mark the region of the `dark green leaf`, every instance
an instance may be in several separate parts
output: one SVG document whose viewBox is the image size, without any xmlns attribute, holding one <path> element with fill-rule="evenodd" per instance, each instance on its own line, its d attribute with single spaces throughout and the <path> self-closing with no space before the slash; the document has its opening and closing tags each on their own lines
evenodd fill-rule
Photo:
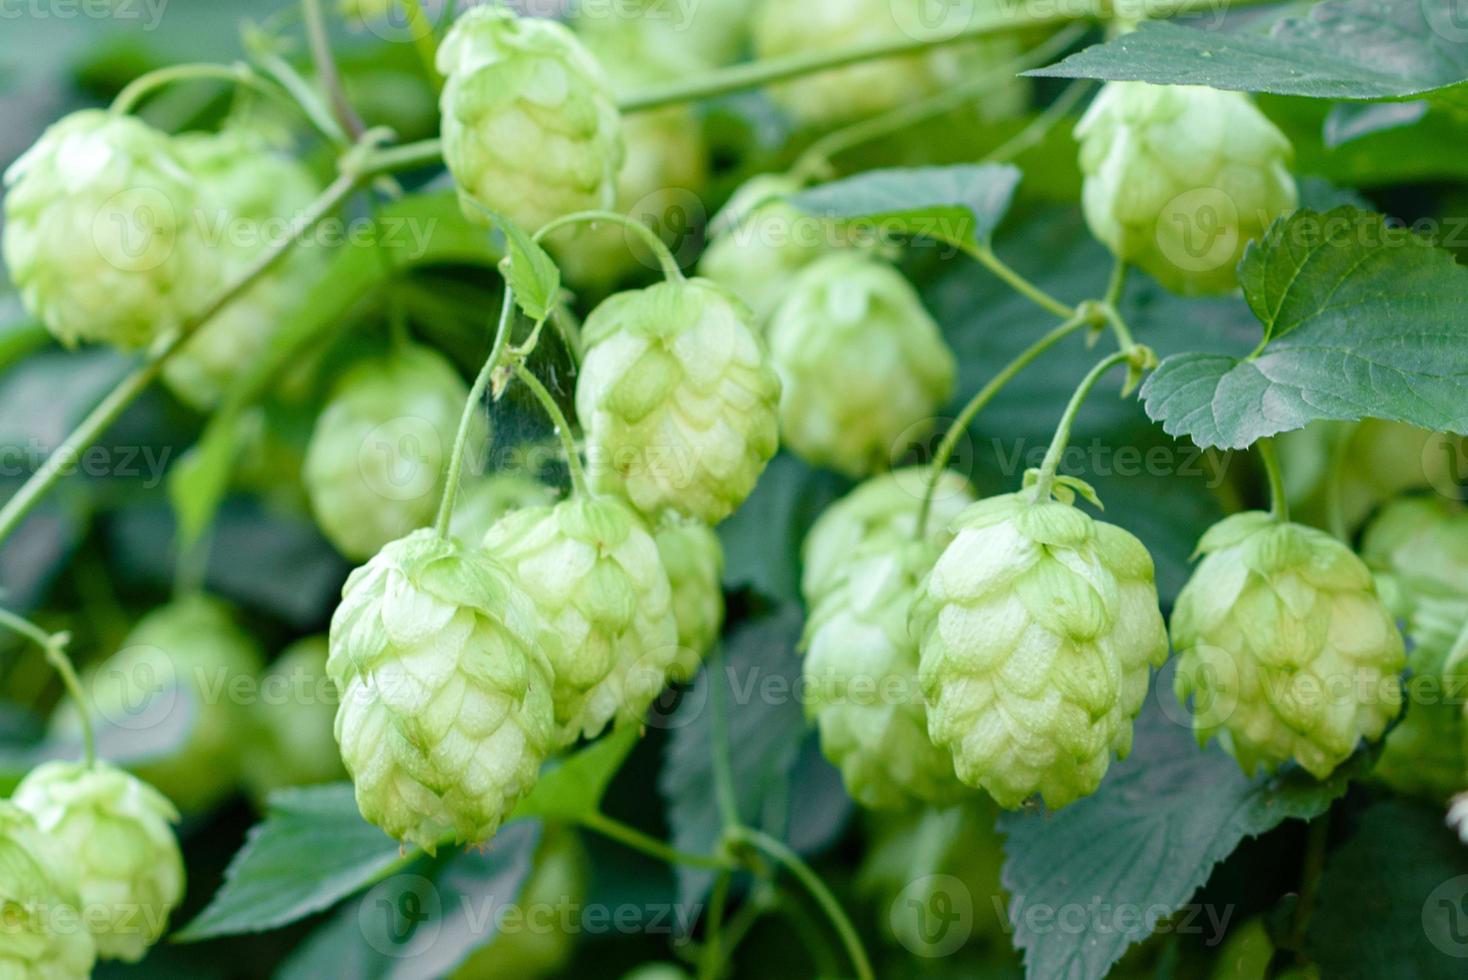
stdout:
<svg viewBox="0 0 1468 980">
<path fill-rule="evenodd" d="M 1287 819 L 1313 819 L 1346 791 L 1354 761 L 1321 784 L 1297 768 L 1274 777 L 1246 778 L 1235 761 L 1213 743 L 1200 752 L 1193 740 L 1186 715 L 1171 698 L 1169 684 L 1159 682 L 1137 722 L 1134 754 L 1114 766 L 1097 793 L 1056 812 L 1022 811 L 1001 816 L 999 827 L 1007 836 L 1003 882 L 1012 897 L 1009 913 L 1015 947 L 1024 951 L 1027 977 L 1090 980 L 1103 977 L 1129 946 L 1146 938 L 1162 918 L 1183 906 L 1224 859 L 1246 838 L 1263 834 Z M 1198 924 L 1207 928 L 1206 913 Z"/>
<path fill-rule="evenodd" d="M 1008 209 L 1021 175 L 1015 166 L 996 164 L 968 164 L 943 167 L 921 167 L 871 171 L 792 195 L 790 204 L 812 215 L 843 224 L 956 244 L 960 246 L 986 244 Z"/>
<path fill-rule="evenodd" d="M 1383 216 L 1343 207 L 1323 214 L 1305 210 L 1275 222 L 1263 240 L 1252 245 L 1240 265 L 1240 280 L 1251 308 L 1264 326 L 1266 343 L 1244 360 L 1224 354 L 1190 353 L 1167 358 L 1142 389 L 1149 415 L 1174 436 L 1190 436 L 1198 445 L 1241 450 L 1261 438 L 1300 428 L 1315 420 L 1376 418 L 1406 422 L 1428 430 L 1468 432 L 1468 404 L 1462 396 L 1468 372 L 1468 277 L 1450 255 L 1404 229 L 1390 227 Z"/>
<path fill-rule="evenodd" d="M 748 588 L 776 601 L 795 601 L 799 598 L 800 550 L 806 533 L 820 512 L 841 493 L 843 482 L 833 474 L 815 470 L 791 454 L 781 453 L 772 460 L 747 502 L 717 528 L 725 553 L 725 587 L 732 591 Z"/>
<path fill-rule="evenodd" d="M 568 821 L 572 821 L 597 811 L 608 786 L 637 742 L 640 734 L 636 726 L 625 726 L 568 758 L 555 767 L 544 770 L 534 788 L 512 813 L 511 819 L 539 817 Z"/>
<path fill-rule="evenodd" d="M 1423 119 L 1430 106 L 1425 102 L 1407 102 L 1403 103 L 1370 103 L 1366 104 L 1344 103 L 1333 106 L 1324 126 L 1323 136 L 1326 146 L 1333 148 L 1360 139 L 1370 134 L 1414 125 Z"/>
<path fill-rule="evenodd" d="M 1468 79 L 1468 30 L 1454 20 L 1453 4 L 1403 0 L 1326 0 L 1300 16 L 1284 18 L 1267 34 L 1207 31 L 1163 21 L 1143 21 L 1138 30 L 1077 53 L 1054 65 L 1027 73 L 1032 75 L 1202 85 L 1216 88 L 1341 100 L 1386 100 L 1425 95 L 1462 102 L 1461 83 Z"/>
<path fill-rule="evenodd" d="M 1440 810 L 1404 800 L 1384 800 L 1363 813 L 1354 835 L 1330 856 L 1321 883 L 1317 906 L 1312 918 L 1307 945 L 1311 958 L 1331 980 L 1461 980 L 1468 965 L 1468 849 L 1444 826 Z"/>
<path fill-rule="evenodd" d="M 272 930 L 320 911 L 378 880 L 402 861 L 401 845 L 361 818 L 350 783 L 325 786 L 281 791 L 272 796 L 266 820 L 251 830 L 247 842 L 228 867 L 225 883 L 207 908 L 174 938 L 183 941 L 196 941 L 219 936 Z"/>
</svg>

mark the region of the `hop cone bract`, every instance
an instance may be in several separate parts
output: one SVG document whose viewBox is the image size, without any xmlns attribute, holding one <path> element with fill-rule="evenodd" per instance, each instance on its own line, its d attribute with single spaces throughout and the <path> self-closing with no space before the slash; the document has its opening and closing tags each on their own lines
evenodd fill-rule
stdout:
<svg viewBox="0 0 1468 980">
<path fill-rule="evenodd" d="M 0 801 L 0 905 L 4 910 L 4 941 L 0 943 L 0 976 L 22 980 L 88 980 L 96 960 L 95 942 L 80 918 L 83 911 L 75 862 L 62 843 L 39 829 L 30 814 L 8 801 Z"/>
</svg>

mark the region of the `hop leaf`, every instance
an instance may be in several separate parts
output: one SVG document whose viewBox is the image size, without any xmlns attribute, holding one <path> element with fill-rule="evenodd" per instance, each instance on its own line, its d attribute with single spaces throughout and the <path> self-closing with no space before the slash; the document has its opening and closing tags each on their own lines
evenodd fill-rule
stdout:
<svg viewBox="0 0 1468 980">
<path fill-rule="evenodd" d="M 329 540 L 347 557 L 362 560 L 374 554 L 387 543 L 433 522 L 442 490 L 444 473 L 469 390 L 450 362 L 428 348 L 409 346 L 358 364 L 340 379 L 319 418 L 310 441 L 304 471 L 305 484 L 316 519 Z M 487 441 L 488 421 L 477 415 L 468 445 L 483 446 Z"/>
<path fill-rule="evenodd" d="M 759 323 L 764 323 L 786 297 L 797 274 L 808 265 L 833 251 L 834 243 L 826 241 L 827 225 L 804 215 L 780 199 L 801 189 L 798 181 L 783 175 L 760 175 L 742 186 L 712 224 L 716 234 L 700 261 L 699 273 L 731 290 L 751 307 Z"/>
<path fill-rule="evenodd" d="M 718 536 L 706 525 L 693 523 L 673 523 L 658 528 L 654 535 L 661 562 L 670 582 L 673 614 L 677 627 L 678 654 L 671 671 L 673 678 L 682 681 L 690 680 L 717 639 L 723 624 L 725 609 L 722 582 L 725 556 Z"/>
<path fill-rule="evenodd" d="M 30 815 L 10 801 L 0 801 L 0 905 L 5 911 L 4 943 L 0 943 L 0 975 L 37 980 L 88 980 L 96 959 L 96 944 L 80 919 L 83 911 L 78 882 L 78 873 L 73 857 L 61 843 L 38 828 Z"/>
<path fill-rule="evenodd" d="M 1297 190 L 1289 169 L 1293 154 L 1287 138 L 1241 93 L 1196 86 L 1160 86 L 1139 82 L 1107 83 L 1075 130 L 1084 176 L 1083 205 L 1092 234 L 1120 258 L 1131 261 L 1179 295 L 1224 293 L 1237 287 L 1236 267 L 1249 241 L 1261 236 L 1273 220 L 1297 207 Z"/>
<path fill-rule="evenodd" d="M 838 253 L 823 259 L 803 271 L 769 324 L 771 356 L 784 387 L 779 408 L 783 443 L 812 464 L 828 466 L 855 478 L 884 467 L 931 431 L 934 415 L 953 393 L 957 361 L 912 286 L 895 268 L 862 254 Z"/>
<path fill-rule="evenodd" d="M 638 517 L 615 497 L 590 499 L 574 498 L 554 506 L 521 510 L 506 515 L 485 535 L 484 550 L 510 567 L 520 588 L 539 612 L 538 644 L 550 660 L 554 679 L 555 742 L 559 748 L 598 734 L 612 721 L 638 723 L 664 685 L 677 656 L 677 627 L 673 616 L 670 585 L 654 542 Z"/>
<path fill-rule="evenodd" d="M 464 199 L 507 217 L 530 232 L 572 211 L 609 208 L 615 201 L 615 179 L 624 157 L 620 119 L 610 85 L 598 63 L 568 28 L 546 19 L 521 18 L 495 6 L 473 7 L 458 18 L 438 50 L 437 65 L 447 81 L 440 101 L 445 161 Z M 465 205 L 468 217 L 488 224 L 487 216 L 477 207 Z"/>
<path fill-rule="evenodd" d="M 43 765 L 26 776 L 14 793 L 14 803 L 33 817 L 39 829 L 56 840 L 73 857 L 87 927 L 93 935 L 100 957 L 138 962 L 164 933 L 169 915 L 183 897 L 185 878 L 183 859 L 171 827 L 180 817 L 173 805 L 156 790 L 128 774 L 101 762 L 95 766 L 54 762 Z"/>
<path fill-rule="evenodd" d="M 577 411 L 586 429 L 593 487 L 600 492 L 625 495 L 638 510 L 652 519 L 670 511 L 711 524 L 723 519 L 745 500 L 777 448 L 779 382 L 745 306 L 723 288 L 705 280 L 666 283 L 613 296 L 595 310 L 585 324 L 586 355 L 577 383 Z"/>
<path fill-rule="evenodd" d="M 922 585 L 912 624 L 921 641 L 920 677 L 929 706 L 929 735 L 952 753 L 960 780 L 987 790 L 1002 807 L 1015 808 L 1038 791 L 1050 807 L 1060 807 L 1096 790 L 1112 757 L 1130 752 L 1134 719 L 1146 698 L 1149 668 L 1162 665 L 1168 650 L 1150 555 L 1135 537 L 1061 502 L 1038 501 L 1028 492 L 983 500 L 962 513 L 953 525 L 956 536 Z"/>
<path fill-rule="evenodd" d="M 413 842 L 431 852 L 447 834 L 459 843 L 487 841 L 536 780 L 550 746 L 552 721 L 550 668 L 535 644 L 535 611 L 503 567 L 488 556 L 423 530 L 391 543 L 349 578 L 331 625 L 328 672 L 342 695 L 335 730 L 363 817 L 397 839 Z"/>
<path fill-rule="evenodd" d="M 243 756 L 243 779 L 257 803 L 263 804 L 272 792 L 281 788 L 329 783 L 346 776 L 334 735 L 334 722 L 340 698 L 326 670 L 328 643 L 326 636 L 312 636 L 290 645 L 260 678 L 257 699 L 252 705 L 253 735 Z"/>
<path fill-rule="evenodd" d="M 126 349 L 143 347 L 175 331 L 207 304 L 222 280 L 218 257 L 203 241 L 196 215 L 198 182 L 170 137 L 133 118 L 87 109 L 70 115 L 53 125 L 7 172 L 3 247 L 5 262 L 27 308 L 63 343 L 102 342 Z"/>
<path fill-rule="evenodd" d="M 1292 758 L 1318 778 L 1325 778 L 1354 751 L 1361 738 L 1376 739 L 1401 710 L 1402 697 L 1398 675 L 1405 665 L 1404 642 L 1364 563 L 1344 545 L 1321 531 L 1275 520 L 1266 513 L 1252 512 L 1232 516 L 1210 529 L 1198 546 L 1204 558 L 1177 600 L 1172 619 L 1172 637 L 1180 657 L 1176 686 L 1179 700 L 1194 696 L 1194 729 L 1200 743 L 1215 735 L 1248 774 L 1261 765 L 1271 771 Z"/>
</svg>

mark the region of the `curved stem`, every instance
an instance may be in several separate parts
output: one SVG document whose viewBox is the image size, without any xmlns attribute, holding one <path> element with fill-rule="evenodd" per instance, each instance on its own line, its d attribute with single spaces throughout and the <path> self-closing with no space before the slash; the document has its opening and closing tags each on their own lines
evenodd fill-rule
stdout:
<svg viewBox="0 0 1468 980">
<path fill-rule="evenodd" d="M 997 257 L 990 246 L 970 243 L 961 246 L 962 250 L 983 265 L 1013 289 L 1045 310 L 1063 319 L 1069 319 L 1077 315 L 1077 310 L 1045 292 Z"/>
<path fill-rule="evenodd" d="M 59 674 L 69 695 L 76 704 L 82 728 L 86 765 L 93 766 L 96 760 L 96 745 L 90 705 L 86 698 L 79 678 L 65 648 L 69 638 L 66 634 L 49 634 L 28 620 L 0 608 L 0 625 L 9 629 L 37 644 L 43 651 L 47 660 Z"/>
<path fill-rule="evenodd" d="M 360 138 L 366 128 L 347 98 L 332 50 L 320 0 L 302 0 L 302 7 L 308 40 L 313 62 L 322 85 L 331 103 L 334 115 L 344 130 L 354 140 Z"/>
<path fill-rule="evenodd" d="M 1267 438 L 1259 441 L 1257 447 L 1267 475 L 1270 490 L 1272 514 L 1277 521 L 1286 522 L 1290 520 L 1289 505 L 1281 468 L 1273 441 Z"/>
<path fill-rule="evenodd" d="M 919 541 L 925 538 L 933 497 L 955 449 L 978 413 L 1021 371 L 1057 343 L 1089 324 L 1089 318 L 1077 315 L 1060 324 L 1020 354 L 980 389 L 959 414 L 938 447 L 932 463 L 931 472 L 921 507 L 917 528 Z"/>
<path fill-rule="evenodd" d="M 503 303 L 491 351 L 474 383 L 464 407 L 445 477 L 446 481 L 435 523 L 435 529 L 441 538 L 446 538 L 456 499 L 468 438 L 474 417 L 477 412 L 494 373 L 499 367 L 507 346 L 513 320 L 514 293 L 506 283 Z"/>
<path fill-rule="evenodd" d="M 549 417 L 561 441 L 570 473 L 574 493 L 583 497 L 588 495 L 586 479 L 577 448 L 569 424 L 553 397 L 538 378 L 527 369 L 523 361 L 517 359 L 511 362 L 514 373 L 533 393 Z"/>
<path fill-rule="evenodd" d="M 1327 811 L 1309 824 L 1306 850 L 1302 870 L 1301 886 L 1295 908 L 1288 946 L 1298 954 L 1303 949 L 1309 925 L 1315 907 L 1321 877 L 1323 873 L 1330 828 L 1330 813 Z"/>
<path fill-rule="evenodd" d="M 820 878 L 796 853 L 783 843 L 761 831 L 741 827 L 732 831 L 730 836 L 757 849 L 789 870 L 819 904 L 838 934 L 855 969 L 858 980 L 874 980 L 875 976 L 859 935 L 834 895 Z"/>
<path fill-rule="evenodd" d="M 645 225 L 625 215 L 606 210 L 589 210 L 563 216 L 554 220 L 541 228 L 534 234 L 533 240 L 538 244 L 554 231 L 575 224 L 610 221 L 638 234 L 658 258 L 665 276 L 671 282 L 682 282 L 686 278 L 671 251 L 658 235 Z"/>
<path fill-rule="evenodd" d="M 145 97 L 158 89 L 178 82 L 200 80 L 222 81 L 247 87 L 266 95 L 282 104 L 299 108 L 296 102 L 284 92 L 266 82 L 247 66 L 242 64 L 228 65 L 209 63 L 188 63 L 170 66 L 147 73 L 135 79 L 120 91 L 108 108 L 111 113 L 119 115 L 133 112 Z"/>
<path fill-rule="evenodd" d="M 1077 79 L 1069 84 L 1051 104 L 1025 127 L 1008 140 L 984 156 L 980 163 L 1000 163 L 1010 161 L 1042 141 L 1045 137 L 1070 111 L 1091 88 L 1092 79 Z"/>
<path fill-rule="evenodd" d="M 705 918 L 707 923 L 704 942 L 699 959 L 698 980 L 716 980 L 724 961 L 724 954 L 722 950 L 722 938 L 726 906 L 733 873 L 725 870 L 717 879 L 713 887 Z"/>
<path fill-rule="evenodd" d="M 292 102 L 324 137 L 339 148 L 346 149 L 352 144 L 329 108 L 307 81 L 284 59 L 270 51 L 262 49 L 253 51 L 251 55 L 260 68 L 288 93 Z"/>
<path fill-rule="evenodd" d="M 695 854 L 678 850 L 651 836 L 599 812 L 594 812 L 578 817 L 578 823 L 584 827 L 658 860 L 675 865 L 681 865 L 710 870 L 726 871 L 733 867 L 731 860 L 714 855 Z"/>
<path fill-rule="evenodd" d="M 1042 464 L 1037 482 L 1034 487 L 1033 499 L 1040 502 L 1048 500 L 1052 494 L 1059 465 L 1070 440 L 1070 435 L 1074 421 L 1086 398 L 1101 378 L 1114 367 L 1129 360 L 1131 351 L 1119 351 L 1102 360 L 1085 377 L 1074 393 L 1064 413 Z"/>
<path fill-rule="evenodd" d="M 1108 284 L 1107 290 L 1103 301 L 1106 305 L 1114 308 L 1120 302 L 1129 269 L 1129 265 L 1125 259 L 1117 257 L 1114 261 Z"/>
</svg>

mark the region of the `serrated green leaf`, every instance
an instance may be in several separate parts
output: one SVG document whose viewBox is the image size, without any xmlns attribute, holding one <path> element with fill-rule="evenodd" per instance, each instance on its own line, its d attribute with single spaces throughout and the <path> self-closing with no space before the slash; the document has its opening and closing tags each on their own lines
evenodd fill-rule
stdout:
<svg viewBox="0 0 1468 980">
<path fill-rule="evenodd" d="M 507 255 L 503 263 L 518 306 L 533 321 L 541 321 L 550 315 L 557 303 L 561 280 L 559 269 L 546 251 L 515 223 L 494 212 L 489 212 L 505 238 Z"/>
<path fill-rule="evenodd" d="M 816 470 L 789 453 L 781 453 L 772 460 L 745 504 L 716 528 L 725 553 L 724 586 L 731 591 L 748 588 L 777 601 L 798 601 L 799 553 L 805 535 L 820 512 L 840 495 L 844 484 L 832 473 Z"/>
<path fill-rule="evenodd" d="M 1024 951 L 1027 978 L 1100 980 L 1129 946 L 1148 937 L 1161 919 L 1183 905 L 1245 838 L 1261 835 L 1288 819 L 1311 819 L 1326 811 L 1347 789 L 1350 776 L 1370 764 L 1364 753 L 1323 783 L 1296 768 L 1276 776 L 1245 777 L 1235 761 L 1214 744 L 1198 750 L 1185 717 L 1171 700 L 1170 685 L 1158 684 L 1137 722 L 1133 754 L 1115 765 L 1095 794 L 1056 812 L 1022 811 L 1001 816 L 998 828 L 1007 836 L 1003 883 L 1012 897 L 1009 913 L 1015 947 Z M 1079 922 L 1085 927 L 1054 928 L 1056 924 Z"/>
<path fill-rule="evenodd" d="M 1268 34 L 1202 30 L 1164 21 L 1144 21 L 1137 30 L 1074 54 L 1057 64 L 1026 73 L 1038 76 L 1144 81 L 1159 84 L 1190 84 L 1225 89 L 1340 100 L 1391 100 L 1421 96 L 1462 104 L 1466 100 L 1462 84 L 1468 80 L 1468 31 L 1455 21 L 1452 4 L 1404 0 L 1326 0 L 1300 16 L 1283 18 Z"/>
<path fill-rule="evenodd" d="M 961 245 L 986 245 L 1009 208 L 1022 174 L 1016 167 L 1002 164 L 963 165 L 875 170 L 806 190 L 789 198 L 790 204 L 816 217 L 840 223 L 873 227 L 882 231 Z"/>
<path fill-rule="evenodd" d="M 1426 116 L 1430 106 L 1425 102 L 1387 103 L 1341 103 L 1333 105 L 1323 127 L 1323 140 L 1327 147 L 1334 148 L 1379 132 L 1413 126 Z"/>
<path fill-rule="evenodd" d="M 1322 214 L 1304 209 L 1275 223 L 1262 241 L 1252 244 L 1240 266 L 1240 280 L 1251 308 L 1264 327 L 1266 343 L 1247 359 L 1204 352 L 1167 357 L 1142 389 L 1148 414 L 1174 436 L 1190 436 L 1197 445 L 1241 450 L 1266 437 L 1303 427 L 1313 421 L 1373 418 L 1405 422 L 1429 430 L 1468 433 L 1468 403 L 1462 396 L 1468 380 L 1468 274 L 1450 255 L 1404 229 L 1389 227 L 1384 216 L 1344 207 Z"/>
<path fill-rule="evenodd" d="M 403 860 L 401 845 L 361 818 L 349 782 L 324 786 L 280 791 L 271 797 L 266 820 L 255 826 L 226 871 L 224 884 L 204 911 L 173 938 L 189 942 L 222 936 L 273 930 L 325 909 L 379 879 Z"/>
<path fill-rule="evenodd" d="M 515 820 L 534 817 L 571 821 L 597 811 L 607 788 L 641 736 L 636 726 L 625 726 L 571 756 L 553 768 L 545 768 L 531 793 L 514 810 L 510 819 Z"/>
</svg>

